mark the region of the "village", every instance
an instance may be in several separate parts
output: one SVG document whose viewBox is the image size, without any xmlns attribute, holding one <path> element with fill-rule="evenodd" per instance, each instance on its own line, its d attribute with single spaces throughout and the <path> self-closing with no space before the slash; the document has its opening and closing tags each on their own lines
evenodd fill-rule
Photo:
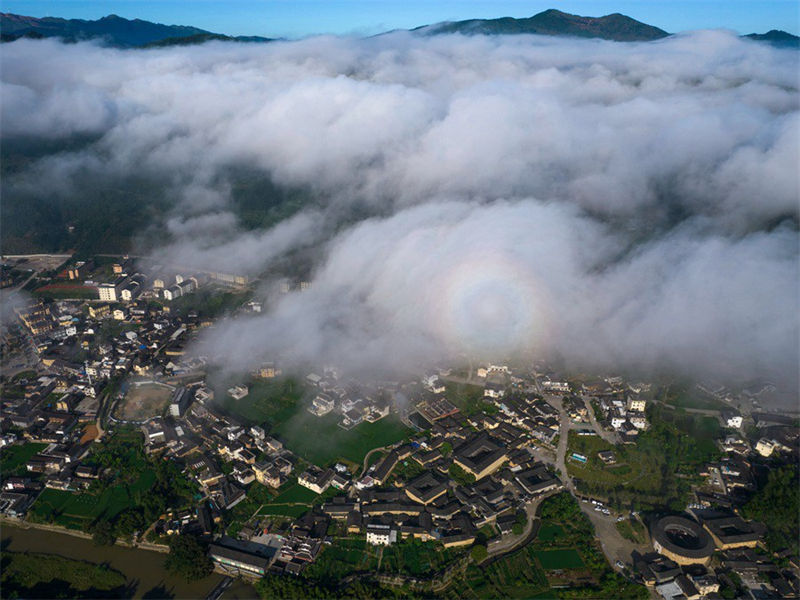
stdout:
<svg viewBox="0 0 800 600">
<path fill-rule="evenodd" d="M 526 365 L 488 364 L 432 368 L 397 381 L 359 381 L 341 374 L 335 366 L 321 366 L 313 372 L 286 372 L 278 356 L 236 376 L 216 377 L 207 357 L 191 354 L 192 341 L 226 311 L 261 312 L 263 302 L 253 297 L 245 277 L 221 273 L 201 273 L 162 267 L 139 271 L 134 259 L 66 261 L 44 280 L 19 275 L 20 262 L 6 261 L 9 287 L 36 282 L 42 292 L 15 308 L 15 322 L 3 322 L 2 441 L 3 472 L 0 511 L 7 520 L 92 532 L 108 525 L 126 543 L 165 550 L 169 536 L 192 535 L 204 541 L 217 570 L 232 577 L 301 576 L 318 561 L 354 555 L 352 569 L 384 572 L 392 546 L 441 555 L 427 560 L 438 577 L 452 565 L 491 564 L 527 546 L 542 533 L 541 505 L 570 494 L 593 527 L 609 570 L 668 599 L 745 593 L 752 597 L 795 597 L 800 589 L 797 553 L 789 546 L 777 551 L 764 523 L 746 517 L 740 510 L 756 492 L 764 473 L 797 461 L 799 428 L 796 415 L 764 410 L 759 400 L 770 384 L 734 391 L 718 385 L 670 386 L 612 375 L 575 376 L 541 362 Z M 537 560 L 550 585 L 579 581 L 595 586 L 601 580 L 575 546 L 544 550 Z M 153 465 L 167 465 L 181 481 L 170 483 L 169 504 L 140 512 L 141 497 L 161 483 Z M 118 439 L 142 448 L 135 458 L 139 476 L 119 485 L 128 463 L 97 458 Z M 422 585 L 423 576 L 406 574 L 405 585 Z M 213 305 L 208 299 L 222 297 L 230 303 Z"/>
</svg>

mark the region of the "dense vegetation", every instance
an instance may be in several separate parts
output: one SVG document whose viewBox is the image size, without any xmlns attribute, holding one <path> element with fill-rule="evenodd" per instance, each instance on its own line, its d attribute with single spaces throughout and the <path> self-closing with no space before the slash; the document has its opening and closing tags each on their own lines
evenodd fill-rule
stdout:
<svg viewBox="0 0 800 600">
<path fill-rule="evenodd" d="M 800 529 L 799 517 L 800 513 L 800 498 L 797 493 L 800 486 L 800 476 L 797 465 L 788 465 L 770 472 L 765 486 L 757 492 L 743 508 L 743 514 L 748 518 L 765 523 L 768 529 L 766 539 L 768 548 L 774 552 L 788 548 L 796 555 L 800 552 L 800 545 L 797 534 Z"/>
<path fill-rule="evenodd" d="M 100 469 L 102 474 L 85 492 L 77 493 L 48 489 L 44 491 L 34 504 L 29 514 L 31 520 L 37 522 L 49 522 L 90 532 L 98 544 L 112 544 L 118 538 L 127 538 L 154 521 L 169 507 L 180 507 L 192 503 L 195 486 L 185 476 L 176 462 L 147 457 L 144 452 L 142 435 L 138 431 L 121 429 L 109 440 L 95 449 L 85 462 Z"/>
<path fill-rule="evenodd" d="M 169 546 L 170 550 L 164 564 L 166 569 L 171 573 L 183 577 L 187 582 L 197 579 L 201 579 L 211 574 L 213 570 L 213 564 L 207 553 L 207 548 L 191 535 L 174 535 L 170 537 Z"/>
<path fill-rule="evenodd" d="M 131 591 L 127 585 L 125 576 L 109 567 L 47 554 L 9 552 L 4 550 L 2 557 L 2 564 L 0 580 L 3 598 L 119 598 L 130 597 Z"/>
<path fill-rule="evenodd" d="M 138 173 L 121 175 L 86 171 L 74 174 L 72 184 L 43 194 L 39 186 L 30 185 L 31 175 L 48 157 L 56 154 L 86 151 L 98 141 L 94 136 L 74 136 L 67 139 L 51 140 L 5 139 L 0 156 L 0 183 L 2 195 L 7 201 L 0 204 L 0 219 L 4 225 L 2 240 L 2 253 L 54 252 L 70 249 L 85 253 L 121 253 L 134 251 L 138 248 L 151 248 L 169 241 L 169 235 L 163 227 L 166 215 L 176 201 L 171 173 Z M 244 229 L 268 227 L 292 215 L 312 201 L 308 191 L 279 187 L 263 172 L 245 168 L 231 168 L 219 177 L 229 185 L 232 207 Z"/>
</svg>

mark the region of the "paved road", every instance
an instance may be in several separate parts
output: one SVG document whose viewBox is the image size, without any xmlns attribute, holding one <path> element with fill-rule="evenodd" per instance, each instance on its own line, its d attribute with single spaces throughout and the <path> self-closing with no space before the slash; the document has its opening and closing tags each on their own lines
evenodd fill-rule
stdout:
<svg viewBox="0 0 800 600">
<path fill-rule="evenodd" d="M 596 420 L 596 419 L 590 397 L 586 396 L 581 396 L 587 406 L 589 419 L 593 428 L 600 437 L 607 442 L 616 445 L 619 441 L 615 433 L 610 432 L 603 429 Z"/>
<path fill-rule="evenodd" d="M 522 533 L 518 535 L 511 534 L 503 537 L 488 553 L 488 558 L 493 558 L 512 551 L 527 544 L 533 536 L 531 534 L 537 532 L 540 520 L 536 515 L 540 504 L 546 498 L 561 490 L 558 490 L 533 499 L 526 504 L 525 509 L 527 520 Z"/>
<path fill-rule="evenodd" d="M 366 474 L 369 464 L 368 462 L 371 455 L 376 452 L 389 450 L 394 447 L 394 444 L 381 447 L 375 448 L 371 450 L 366 454 L 364 458 L 362 467 L 362 471 L 358 478 L 358 479 L 363 478 Z"/>
</svg>

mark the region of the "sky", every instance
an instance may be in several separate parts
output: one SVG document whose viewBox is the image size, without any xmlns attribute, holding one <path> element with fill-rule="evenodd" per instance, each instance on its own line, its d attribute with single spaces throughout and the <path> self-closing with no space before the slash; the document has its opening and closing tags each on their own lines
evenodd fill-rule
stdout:
<svg viewBox="0 0 800 600">
<path fill-rule="evenodd" d="M 727 28 L 742 34 L 780 29 L 796 34 L 800 33 L 800 4 L 794 0 L 689 0 L 576 0 L 570 1 L 548 0 L 444 0 L 439 2 L 416 0 L 209 0 L 181 1 L 177 0 L 4 0 L 2 11 L 38 17 L 53 16 L 68 18 L 96 19 L 113 13 L 126 18 L 136 18 L 169 24 L 191 25 L 223 34 L 294 38 L 323 33 L 357 35 L 369 35 L 399 28 L 405 29 L 437 22 L 473 18 L 526 17 L 550 8 L 587 16 L 598 16 L 619 12 L 672 33 L 696 29 Z"/>
</svg>

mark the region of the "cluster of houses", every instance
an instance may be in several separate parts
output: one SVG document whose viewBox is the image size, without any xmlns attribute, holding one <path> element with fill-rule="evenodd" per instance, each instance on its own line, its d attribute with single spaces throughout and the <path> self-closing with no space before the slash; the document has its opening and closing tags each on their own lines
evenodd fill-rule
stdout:
<svg viewBox="0 0 800 600">
<path fill-rule="evenodd" d="M 35 365 L 34 372 L 3 380 L 2 411 L 3 444 L 44 443 L 46 447 L 27 461 L 25 469 L 35 477 L 24 483 L 17 478 L 4 479 L 4 493 L 11 494 L 0 501 L 0 512 L 16 516 L 23 514 L 44 486 L 70 491 L 82 489 L 96 474 L 89 474 L 80 464 L 100 430 L 93 425 L 102 420 L 106 431 L 120 421 L 114 410 L 120 394 L 119 383 L 131 375 L 160 379 L 200 372 L 204 365 L 203 359 L 186 358 L 184 348 L 188 339 L 198 328 L 208 325 L 191 312 L 182 316 L 171 315 L 168 308 L 147 302 L 140 290 L 146 280 L 137 274 L 127 276 L 125 263 L 112 265 L 113 273 L 122 280 L 114 284 L 115 296 L 107 301 L 68 300 L 53 302 L 35 301 L 15 307 L 17 322 L 3 324 L 4 331 L 14 330 L 15 349 L 26 353 Z M 165 424 L 159 437 L 157 423 L 149 423 L 151 442 L 163 441 L 175 455 L 187 455 L 193 446 L 191 427 Z M 65 269 L 64 277 L 82 278 L 94 267 L 90 261 Z M 174 400 L 170 415 L 183 417 L 190 400 L 188 394 Z M 197 390 L 199 398 L 205 390 Z"/>
<path fill-rule="evenodd" d="M 177 388 L 169 407 L 169 416 L 150 418 L 140 426 L 145 438 L 145 448 L 148 453 L 158 453 L 168 458 L 178 458 L 187 465 L 187 473 L 199 486 L 216 510 L 228 510 L 246 498 L 247 487 L 254 481 L 276 489 L 284 484 L 293 470 L 297 459 L 276 439 L 266 435 L 264 429 L 258 426 L 245 427 L 231 417 L 219 414 L 208 400 L 214 396 L 201 382 L 190 386 Z M 223 470 L 222 463 L 229 467 Z"/>
<path fill-rule="evenodd" d="M 321 417 L 332 412 L 340 416 L 339 426 L 345 429 L 350 429 L 363 422 L 375 422 L 389 414 L 392 402 L 390 397 L 382 387 L 376 386 L 366 386 L 357 382 L 345 383 L 341 382 L 335 369 L 325 369 L 322 376 L 312 373 L 306 377 L 306 382 L 318 390 L 307 410 L 315 416 Z"/>
<path fill-rule="evenodd" d="M 98 286 L 102 301 L 38 303 L 16 308 L 23 341 L 40 362 L 35 376 L 4 382 L 2 403 L 3 445 L 42 441 L 44 447 L 25 462 L 26 476 L 5 477 L 0 495 L 0 513 L 21 517 L 45 487 L 78 491 L 102 475 L 82 462 L 98 432 L 96 421 L 112 427 L 121 420 L 114 408 L 120 396 L 116 383 L 130 375 L 171 383 L 171 397 L 164 413 L 138 421 L 149 454 L 179 461 L 204 494 L 199 508 L 169 512 L 155 527 L 162 534 L 197 533 L 211 537 L 223 513 L 243 501 L 254 484 L 278 489 L 296 476 L 299 485 L 325 497 L 278 535 L 270 531 L 270 518 L 260 518 L 243 529 L 238 539 L 216 536 L 208 553 L 221 571 L 256 576 L 272 571 L 297 574 L 321 552 L 331 523 L 373 545 L 388 545 L 410 538 L 441 543 L 445 548 L 474 544 L 479 529 L 491 524 L 501 535 L 488 543 L 490 548 L 513 530 L 529 500 L 562 488 L 560 481 L 535 456 L 536 445 L 553 449 L 561 427 L 559 412 L 542 395 L 559 395 L 567 415 L 577 423 L 595 416 L 584 397 L 595 398 L 604 424 L 626 442 L 635 442 L 638 433 L 647 429 L 647 384 L 632 384 L 614 376 L 579 389 L 556 374 L 516 376 L 507 365 L 482 365 L 475 372 L 483 387 L 482 406 L 467 415 L 447 398 L 446 372 L 427 373 L 410 388 L 401 417 L 419 433 L 386 449 L 379 461 L 364 471 L 348 465 L 305 465 L 262 427 L 245 425 L 215 409 L 213 392 L 204 384 L 204 359 L 185 357 L 185 346 L 198 329 L 210 324 L 191 312 L 183 316 L 172 315 L 168 308 L 146 302 L 157 294 L 170 301 L 211 280 L 226 282 L 223 275 L 156 277 L 148 290 L 144 276 L 126 274 L 126 265 L 114 265 L 117 281 Z M 726 506 L 733 510 L 754 488 L 751 457 L 769 457 L 797 446 L 786 431 L 797 429 L 762 418 L 763 436 L 754 446 L 731 432 L 719 444 L 727 456 L 705 468 L 709 484 L 697 493 L 697 510 Z M 319 417 L 334 413 L 345 430 L 386 417 L 396 406 L 400 384 L 370 385 L 342 380 L 334 368 L 305 377 L 313 397 L 306 410 Z M 690 569 L 661 552 L 640 565 L 648 580 L 689 597 L 714 588 L 715 574 Z M 742 524 L 718 521 L 709 526 L 733 564 L 752 548 L 752 537 L 760 532 L 741 532 Z M 264 363 L 251 374 L 268 380 L 281 374 L 275 363 Z M 227 392 L 238 401 L 249 396 L 248 386 L 239 383 Z M 734 413 L 721 416 L 728 428 L 741 429 L 742 417 Z M 725 542 L 733 530 L 749 536 L 745 545 Z M 81 278 L 92 266 L 75 264 L 68 277 Z M 612 451 L 599 456 L 608 465 L 616 460 Z"/>
<path fill-rule="evenodd" d="M 649 424 L 645 413 L 647 401 L 642 398 L 629 395 L 623 400 L 616 396 L 602 396 L 598 398 L 598 405 L 604 417 L 604 421 L 609 424 L 612 429 L 618 433 L 623 441 L 634 441 L 639 432 L 648 428 Z"/>
</svg>

